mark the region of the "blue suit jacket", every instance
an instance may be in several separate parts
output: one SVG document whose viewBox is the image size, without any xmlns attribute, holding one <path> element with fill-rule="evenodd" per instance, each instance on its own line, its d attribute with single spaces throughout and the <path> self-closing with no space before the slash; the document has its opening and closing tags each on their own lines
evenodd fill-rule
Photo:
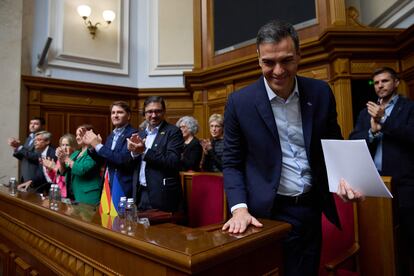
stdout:
<svg viewBox="0 0 414 276">
<path fill-rule="evenodd" d="M 259 80 L 249 86 L 231 94 L 228 99 L 225 112 L 225 133 L 224 137 L 225 149 L 223 157 L 223 169 L 225 189 L 230 208 L 239 203 L 247 203 L 250 213 L 255 216 L 269 218 L 278 189 L 282 165 L 282 153 L 276 124 L 271 105 L 266 92 L 263 76 Z M 340 128 L 337 122 L 337 117 L 335 100 L 331 90 L 325 82 L 297 76 L 298 83 L 303 130 L 306 152 L 312 172 L 312 186 L 319 198 L 318 203 L 325 214 L 333 223 L 340 225 L 332 195 L 329 191 L 325 166 L 320 139 L 342 139 Z"/>
<path fill-rule="evenodd" d="M 92 157 L 96 160 L 96 156 L 99 156 L 101 158 L 101 162 L 106 162 L 106 166 L 109 172 L 110 178 L 110 183 L 113 183 L 113 178 L 116 172 L 117 177 L 120 184 L 123 189 L 125 196 L 129 197 L 133 197 L 133 174 L 136 167 L 136 161 L 132 157 L 130 152 L 127 148 L 127 138 L 130 138 L 133 133 L 137 132 L 137 130 L 128 124 L 122 134 L 118 139 L 114 150 L 111 150 L 111 147 L 114 136 L 113 132 L 108 136 L 106 141 L 103 147 L 98 152 L 94 151 L 95 150 L 90 151 Z"/>
<path fill-rule="evenodd" d="M 414 114 L 414 102 L 400 96 L 393 109 L 390 115 L 383 124 L 381 132 L 383 133 L 382 144 L 382 169 L 381 174 L 387 176 L 391 176 L 398 195 L 399 204 L 401 205 L 414 207 Z M 359 114 L 355 128 L 350 135 L 349 139 L 365 139 L 372 155 L 374 158 L 378 143 L 377 138 L 370 144 L 369 139 L 368 132 L 370 128 L 370 115 L 365 107 Z"/>
<path fill-rule="evenodd" d="M 160 126 L 157 134 L 151 148 L 147 150 L 144 159 L 146 161 L 145 174 L 151 205 L 153 208 L 165 211 L 175 211 L 179 209 L 182 197 L 182 194 L 179 173 L 181 162 L 181 156 L 183 149 L 184 141 L 181 130 L 175 126 L 163 121 Z M 142 155 L 140 156 L 137 177 L 139 176 Z M 141 131 L 139 135 L 145 137 L 145 131 Z M 138 186 L 140 181 L 137 179 Z"/>
</svg>

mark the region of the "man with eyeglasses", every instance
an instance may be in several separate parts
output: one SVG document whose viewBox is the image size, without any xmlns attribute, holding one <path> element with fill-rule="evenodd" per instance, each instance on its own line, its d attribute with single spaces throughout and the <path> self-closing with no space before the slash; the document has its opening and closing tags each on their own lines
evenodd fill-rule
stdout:
<svg viewBox="0 0 414 276">
<path fill-rule="evenodd" d="M 18 185 L 18 190 L 37 192 L 45 192 L 49 190 L 50 185 L 52 181 L 49 176 L 46 169 L 39 160 L 43 158 L 48 158 L 52 159 L 56 161 L 55 150 L 50 144 L 51 143 L 52 133 L 45 131 L 41 131 L 36 133 L 33 144 L 34 144 L 34 151 L 29 150 L 26 148 L 22 148 L 20 154 L 26 159 L 30 162 L 35 165 L 35 171 L 31 178 L 26 180 L 25 182 Z"/>
<path fill-rule="evenodd" d="M 180 161 L 183 148 L 184 140 L 181 132 L 179 128 L 165 121 L 164 117 L 166 110 L 165 103 L 162 97 L 156 96 L 149 96 L 144 103 L 143 114 L 147 123 L 147 127 L 131 137 L 128 141 L 128 148 L 133 156 L 139 161 L 138 170 L 134 183 L 137 183 L 137 205 L 139 210 L 157 209 L 165 211 L 177 211 L 180 207 L 182 194 L 179 178 Z"/>
<path fill-rule="evenodd" d="M 117 180 L 122 188 L 123 195 L 127 197 L 133 197 L 133 174 L 136 166 L 136 162 L 132 157 L 127 148 L 127 138 L 138 131 L 129 124 L 131 114 L 131 110 L 127 102 L 121 101 L 114 101 L 110 107 L 111 115 L 111 119 L 114 129 L 111 134 L 107 137 L 105 144 L 102 144 L 102 139 L 100 135 L 93 132 L 93 130 L 85 131 L 83 137 L 84 143 L 92 147 L 89 152 L 94 159 L 106 163 L 106 171 L 109 175 L 109 183 L 114 183 L 114 177 L 117 177 Z"/>
</svg>

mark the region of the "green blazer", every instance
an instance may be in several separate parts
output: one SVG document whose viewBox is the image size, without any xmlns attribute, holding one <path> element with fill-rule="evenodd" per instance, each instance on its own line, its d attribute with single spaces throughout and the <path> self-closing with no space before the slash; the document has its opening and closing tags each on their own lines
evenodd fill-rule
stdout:
<svg viewBox="0 0 414 276">
<path fill-rule="evenodd" d="M 81 151 L 79 150 L 73 153 L 69 158 L 74 161 L 71 171 L 70 178 L 71 176 L 71 185 L 74 196 L 76 201 L 84 203 L 97 205 L 96 204 L 100 202 L 101 186 L 102 181 L 100 175 L 100 167 L 92 158 L 86 150 L 81 157 L 79 155 Z"/>
</svg>

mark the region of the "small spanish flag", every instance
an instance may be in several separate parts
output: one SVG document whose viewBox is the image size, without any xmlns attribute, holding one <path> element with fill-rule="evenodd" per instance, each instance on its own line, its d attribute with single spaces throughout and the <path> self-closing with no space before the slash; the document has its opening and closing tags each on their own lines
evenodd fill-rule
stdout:
<svg viewBox="0 0 414 276">
<path fill-rule="evenodd" d="M 104 183 L 101 198 L 99 209 L 99 214 L 106 214 L 114 217 L 118 215 L 117 210 L 120 199 L 120 197 L 124 196 L 124 193 L 118 179 L 116 171 L 112 179 L 112 185 L 110 185 L 109 174 L 108 170 L 105 170 Z"/>
</svg>

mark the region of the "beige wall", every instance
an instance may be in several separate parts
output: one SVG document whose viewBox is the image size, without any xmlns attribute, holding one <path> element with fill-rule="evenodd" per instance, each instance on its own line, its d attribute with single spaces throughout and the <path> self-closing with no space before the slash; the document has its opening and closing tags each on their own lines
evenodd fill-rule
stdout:
<svg viewBox="0 0 414 276">
<path fill-rule="evenodd" d="M 192 0 L 159 0 L 159 46 L 160 44 L 159 53 L 159 63 L 162 65 L 189 64 L 193 64 L 193 4 Z"/>
<path fill-rule="evenodd" d="M 363 24 L 369 25 L 380 16 L 388 9 L 394 4 L 397 2 L 402 2 L 398 0 L 360 0 L 361 16 L 361 20 Z"/>
<path fill-rule="evenodd" d="M 0 97 L 2 116 L 0 116 L 0 183 L 4 182 L 11 176 L 17 176 L 18 169 L 18 164 L 15 158 L 11 157 L 11 150 L 7 143 L 8 136 L 19 136 L 20 105 L 21 87 L 21 66 L 22 50 L 23 0 L 2 0 L 0 3 L 0 18 L 2 18 L 2 24 L 0 24 L 0 77 L 1 89 Z"/>
</svg>

